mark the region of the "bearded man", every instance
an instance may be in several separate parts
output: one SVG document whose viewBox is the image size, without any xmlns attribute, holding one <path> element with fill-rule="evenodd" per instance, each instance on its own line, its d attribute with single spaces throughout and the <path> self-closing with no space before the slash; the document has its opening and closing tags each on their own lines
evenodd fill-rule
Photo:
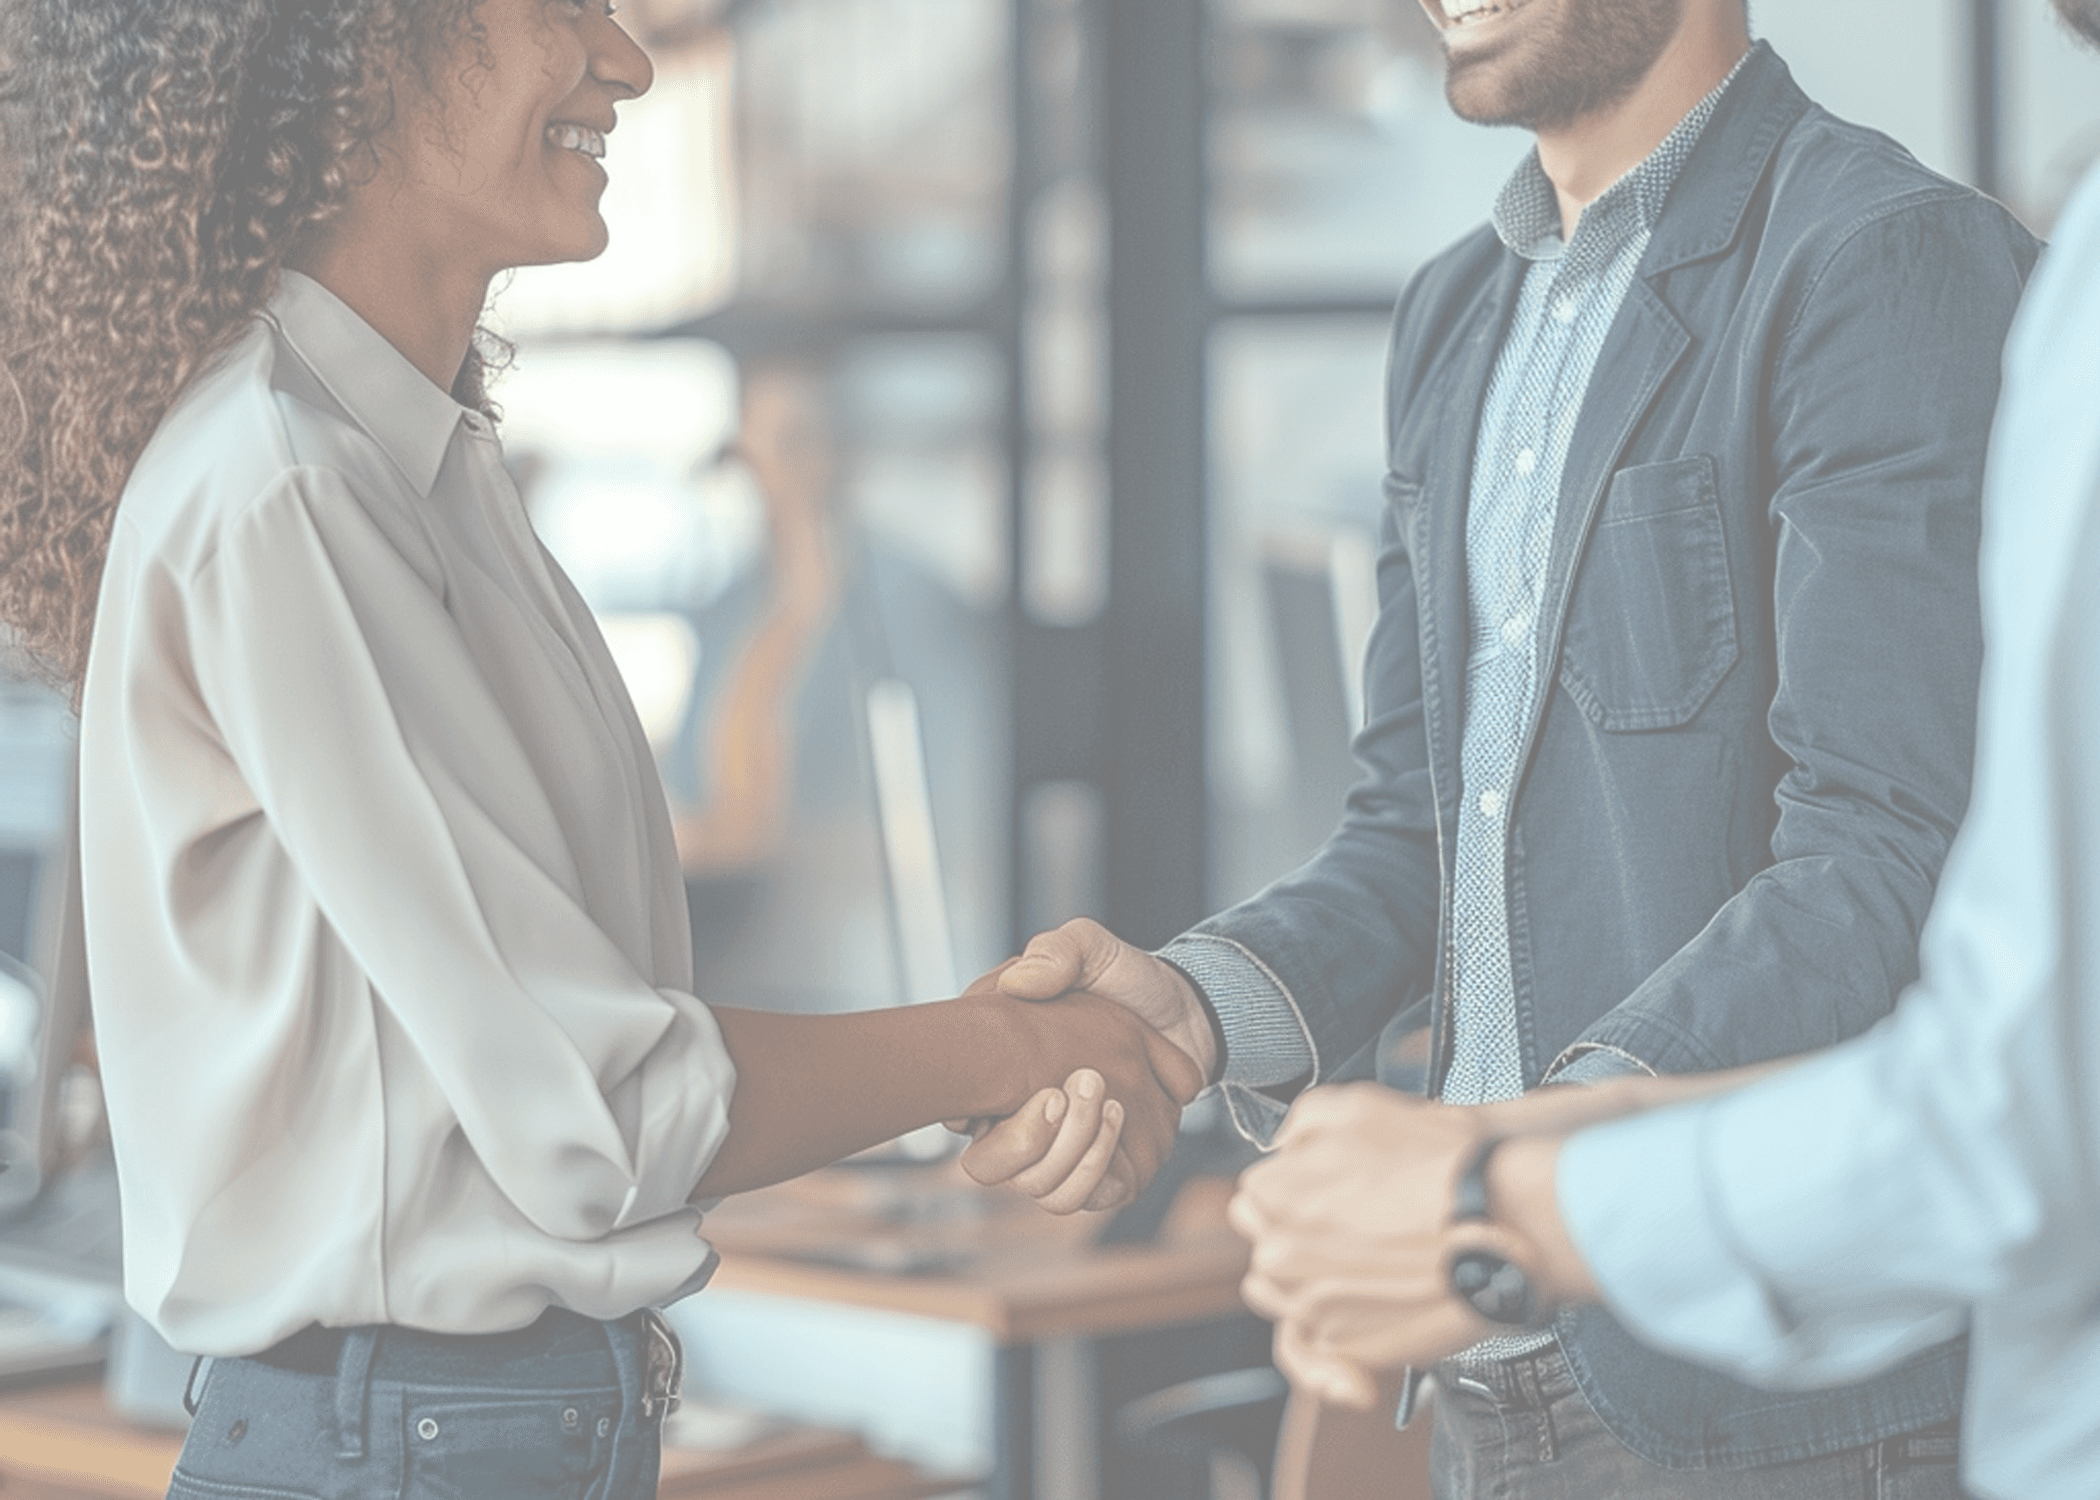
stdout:
<svg viewBox="0 0 2100 1500">
<path fill-rule="evenodd" d="M 1422 0 L 1445 39 L 1450 104 L 1466 119 L 1529 128 L 1538 147 L 1501 191 L 1491 223 L 1427 264 L 1403 294 L 1392 331 L 1380 612 L 1368 652 L 1361 780 L 1336 831 L 1305 867 L 1150 955 L 1085 922 L 1040 936 L 995 982 L 1038 999 L 1081 987 L 1121 999 L 1182 1044 L 1221 1083 L 1242 1127 L 1262 1139 L 1300 1087 L 1349 1074 L 1388 1025 L 1429 1025 L 1431 1095 L 1465 1105 L 1628 1074 L 1707 1073 L 1828 1046 L 1871 1026 L 1915 975 L 1919 930 L 1967 796 L 1981 646 L 1976 582 L 1979 498 L 2001 346 L 2037 247 L 2006 210 L 1810 102 L 1769 46 L 1751 44 L 1743 0 Z M 1649 1350 L 1596 1307 L 1476 1345 L 1441 1364 L 1432 1458 L 1439 1497 L 1955 1497 L 1964 1351 L 1942 1342 L 1870 1381 L 1810 1394 L 1764 1391 Z M 965 1162 L 1061 1207 L 1120 1195 L 1091 1128 L 1102 1108 L 1074 1097 L 1059 1118 L 1027 1111 L 980 1139 Z M 1366 1215 L 1377 1203 L 1375 1163 L 1352 1179 Z"/>
<path fill-rule="evenodd" d="M 1371 1372 L 1406 1359 L 1432 1359 L 1474 1337 L 1482 1301 L 1543 1311 L 1601 1299 L 1654 1344 L 1773 1385 L 1857 1378 L 1965 1325 L 1971 1332 L 1963 1478 L 1992 1500 L 2087 1500 L 2100 1492 L 2100 1408 L 2091 1399 L 2100 1358 L 2100 803 L 2090 792 L 2100 728 L 2100 422 L 2091 394 L 2100 352 L 2100 165 L 2073 196 L 2011 337 L 1985 501 L 1984 598 L 1990 653 L 1983 680 L 1975 796 L 1924 932 L 1921 976 L 1884 1025 L 1798 1064 L 1537 1093 L 1511 1104 L 1452 1110 L 1366 1086 L 1314 1093 L 1293 1110 L 1279 1153 L 1245 1177 L 1232 1217 L 1257 1242 L 1248 1298 L 1278 1317 L 1307 1382 L 1357 1405 L 1375 1394 Z M 2071 31 L 2100 46 L 2100 0 L 2055 0 Z"/>
</svg>

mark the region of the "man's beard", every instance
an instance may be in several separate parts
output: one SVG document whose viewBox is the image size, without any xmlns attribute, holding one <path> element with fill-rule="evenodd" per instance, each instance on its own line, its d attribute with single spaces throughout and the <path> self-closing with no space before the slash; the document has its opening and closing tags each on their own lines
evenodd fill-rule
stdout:
<svg viewBox="0 0 2100 1500">
<path fill-rule="evenodd" d="M 2054 0 L 2055 7 L 2062 20 L 2084 40 L 2096 46 L 2100 46 L 2100 0 Z"/>
<path fill-rule="evenodd" d="M 1446 94 L 1454 113 L 1473 123 L 1520 126 L 1534 130 L 1560 128 L 1623 100 L 1638 87 L 1677 32 L 1687 0 L 1529 0 L 1541 13 L 1553 6 L 1559 14 L 1515 47 L 1482 58 L 1452 58 L 1446 80 Z M 2095 4 L 2100 0 L 2058 0 L 2058 4 Z"/>
</svg>

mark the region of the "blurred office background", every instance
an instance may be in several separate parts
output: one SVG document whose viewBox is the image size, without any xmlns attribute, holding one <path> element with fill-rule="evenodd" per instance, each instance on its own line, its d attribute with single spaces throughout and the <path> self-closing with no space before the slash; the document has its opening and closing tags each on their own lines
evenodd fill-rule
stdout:
<svg viewBox="0 0 2100 1500">
<path fill-rule="evenodd" d="M 1084 911 L 1148 943 L 1288 869 L 1329 827 L 1351 774 L 1345 741 L 1359 703 L 1348 661 L 1368 623 L 1380 473 L 1382 340 L 1393 295 L 1422 260 L 1478 221 L 1527 139 L 1458 123 L 1443 106 L 1435 37 L 1409 0 L 648 0 L 626 10 L 659 58 L 657 92 L 626 111 L 611 151 L 613 250 L 595 265 L 523 272 L 496 298 L 496 322 L 518 342 L 506 438 L 544 533 L 607 619 L 683 813 L 703 971 L 717 996 L 807 1009 L 885 1003 L 912 985 L 882 841 L 866 692 L 884 677 L 909 685 L 917 708 L 955 975 L 976 974 L 1033 930 Z M 2072 181 L 2100 148 L 2100 61 L 2072 52 L 2043 0 L 1756 0 L 1753 21 L 1829 108 L 1888 130 L 1933 167 L 1996 192 L 2045 233 Z"/>
<path fill-rule="evenodd" d="M 706 998 L 807 1011 L 866 1007 L 947 994 L 1040 928 L 1084 912 L 1147 944 L 1289 869 L 1330 827 L 1346 788 L 1380 495 L 1383 336 L 1392 300 L 1415 266 L 1482 217 L 1527 138 L 1459 124 L 1443 106 L 1435 38 L 1413 0 L 626 0 L 621 13 L 656 56 L 655 92 L 625 109 L 610 145 L 612 250 L 593 265 L 522 271 L 497 290 L 491 321 L 517 348 L 498 393 L 509 456 L 541 532 L 599 612 L 650 733 L 678 821 Z M 2072 182 L 2100 152 L 2100 60 L 2073 52 L 2042 0 L 1754 0 L 1754 24 L 1830 109 L 1884 128 L 1935 168 L 1995 192 L 2045 234 Z M 985 1463 L 990 1395 L 928 1404 L 930 1389 L 988 1390 L 986 1349 L 899 1337 L 895 1379 L 841 1365 L 798 1393 L 949 1470 Z M 68 720 L 49 694 L 13 685 L 0 694 L 0 949 L 27 956 L 37 877 L 64 801 Z M 0 1015 L 0 1076 L 18 1077 L 33 1049 L 19 1006 Z M 1043 1480 L 1071 1500 L 1100 1492 L 1089 1458 Z M 785 1362 L 805 1327 L 774 1319 L 763 1335 Z M 724 1297 L 723 1328 L 756 1312 Z"/>
</svg>

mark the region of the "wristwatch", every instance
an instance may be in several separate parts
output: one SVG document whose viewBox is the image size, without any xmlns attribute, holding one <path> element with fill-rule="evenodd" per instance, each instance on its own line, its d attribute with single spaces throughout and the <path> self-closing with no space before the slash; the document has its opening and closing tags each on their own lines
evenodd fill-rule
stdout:
<svg viewBox="0 0 2100 1500">
<path fill-rule="evenodd" d="M 1530 1328 L 1541 1324 L 1539 1303 L 1529 1275 L 1520 1266 L 1495 1253 L 1476 1248 L 1453 1255 L 1446 1270 L 1453 1293 L 1473 1307 L 1486 1321 L 1507 1327 Z M 1489 1162 L 1503 1139 L 1496 1136 L 1481 1143 L 1459 1178 L 1454 1195 L 1453 1223 L 1490 1221 L 1486 1175 Z"/>
</svg>

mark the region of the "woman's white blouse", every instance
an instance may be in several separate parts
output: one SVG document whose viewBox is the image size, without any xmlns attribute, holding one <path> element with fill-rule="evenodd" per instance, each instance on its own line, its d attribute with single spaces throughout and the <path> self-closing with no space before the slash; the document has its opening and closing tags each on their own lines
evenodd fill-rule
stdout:
<svg viewBox="0 0 2100 1500">
<path fill-rule="evenodd" d="M 587 608 L 534 537 L 489 423 L 455 403 L 319 283 L 288 271 L 266 312 L 174 408 L 136 467 L 117 514 L 83 697 L 82 871 L 96 1034 L 122 1193 L 127 1296 L 176 1348 L 217 1355 L 258 1351 L 307 1324 L 393 1323 L 459 1333 L 527 1324 L 549 1303 L 608 1318 L 695 1288 L 713 1263 L 688 1197 L 725 1135 L 734 1071 L 709 1010 L 693 997 L 688 913 L 661 789 L 640 727 Z"/>
</svg>

